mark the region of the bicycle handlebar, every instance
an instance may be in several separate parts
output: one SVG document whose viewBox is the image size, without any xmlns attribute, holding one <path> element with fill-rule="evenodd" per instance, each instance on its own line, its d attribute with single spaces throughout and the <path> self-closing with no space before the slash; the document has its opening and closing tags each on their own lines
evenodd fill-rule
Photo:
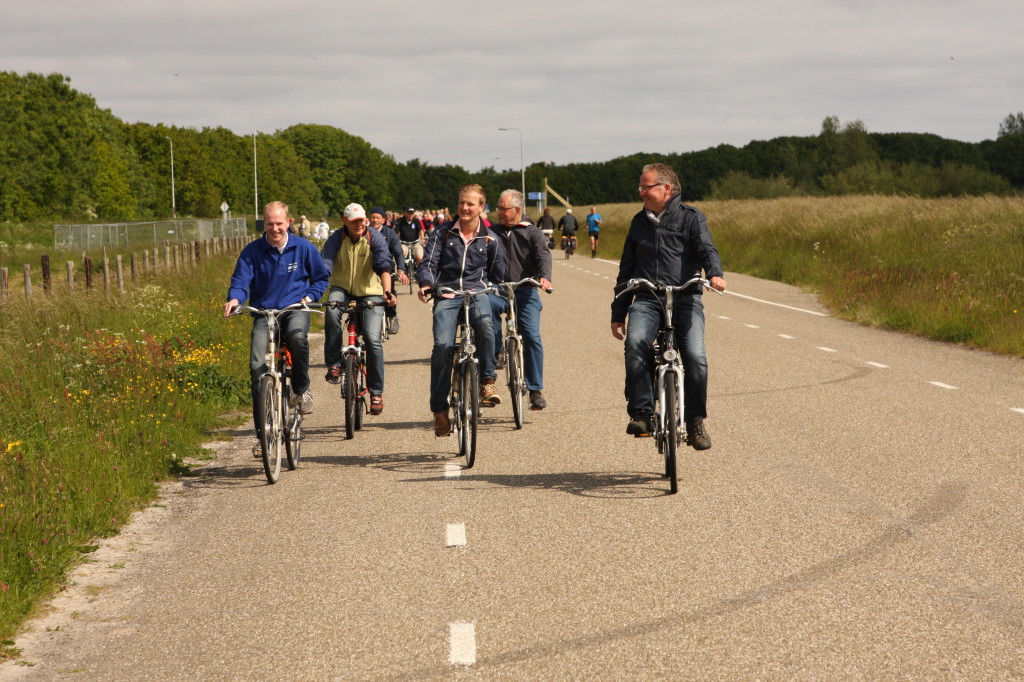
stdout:
<svg viewBox="0 0 1024 682">
<path fill-rule="evenodd" d="M 619 292 L 615 294 L 615 298 L 619 298 L 625 294 L 634 291 L 639 288 L 645 288 L 657 294 L 665 291 L 680 292 L 690 288 L 694 284 L 699 284 L 704 288 L 723 296 L 723 293 L 713 288 L 707 279 L 699 275 L 697 275 L 681 285 L 667 285 L 660 283 L 655 283 L 643 278 L 634 278 L 627 281 L 624 286 Z"/>
<path fill-rule="evenodd" d="M 553 287 L 549 289 L 543 289 L 539 281 L 534 278 L 528 278 L 530 277 L 521 279 L 517 282 L 501 282 L 494 286 L 498 289 L 497 293 L 502 296 L 508 297 L 509 293 L 505 290 L 510 290 L 513 294 L 520 285 L 529 284 L 544 291 L 549 294 L 553 293 Z"/>
<path fill-rule="evenodd" d="M 303 310 L 307 312 L 315 312 L 324 314 L 316 308 L 324 307 L 324 304 L 316 302 L 304 303 L 306 302 L 299 302 L 280 309 L 264 308 L 258 308 L 247 305 L 240 304 L 235 306 L 229 314 L 229 316 L 235 316 L 247 312 L 266 316 L 277 315 L 284 312 L 298 310 Z"/>
</svg>

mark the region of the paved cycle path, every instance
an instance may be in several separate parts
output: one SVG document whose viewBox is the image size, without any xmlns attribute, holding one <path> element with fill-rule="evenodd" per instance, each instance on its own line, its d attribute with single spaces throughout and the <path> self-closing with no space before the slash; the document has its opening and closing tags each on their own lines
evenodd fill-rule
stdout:
<svg viewBox="0 0 1024 682">
<path fill-rule="evenodd" d="M 254 439 L 243 428 L 198 475 L 166 488 L 164 498 L 78 572 L 75 586 L 19 642 L 27 665 L 0 665 L 0 679 L 541 679 L 1011 678 L 1024 676 L 1024 573 L 1021 445 L 1024 439 L 1024 366 L 1021 362 L 853 325 L 828 316 L 811 295 L 788 286 L 729 274 L 730 294 L 705 296 L 711 378 L 709 430 L 715 447 L 706 452 L 681 451 L 679 495 L 669 496 L 653 441 L 625 436 L 622 347 L 610 334 L 608 310 L 616 263 L 555 253 L 554 294 L 543 298 L 547 410 L 528 413 L 525 429 L 515 431 L 508 402 L 484 413 L 477 464 L 463 471 L 453 440 L 433 437 L 426 395 L 431 341 L 429 306 L 400 295 L 401 332 L 386 343 L 386 408 L 350 441 L 343 438 L 341 401 L 314 366 L 315 413 L 308 419 L 302 466 L 270 487 L 249 451 Z"/>
</svg>

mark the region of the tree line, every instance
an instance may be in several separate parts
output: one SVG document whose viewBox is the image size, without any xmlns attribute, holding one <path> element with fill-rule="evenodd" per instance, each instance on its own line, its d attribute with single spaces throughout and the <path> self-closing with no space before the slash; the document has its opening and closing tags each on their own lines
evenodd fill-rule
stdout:
<svg viewBox="0 0 1024 682">
<path fill-rule="evenodd" d="M 6 220 L 124 221 L 168 216 L 171 209 L 171 150 L 175 159 L 173 204 L 181 215 L 213 217 L 225 200 L 237 214 L 256 210 L 256 189 L 262 201 L 281 197 L 297 212 L 316 217 L 337 215 L 353 200 L 364 205 L 438 207 L 453 205 L 459 185 L 477 181 L 494 197 L 504 187 L 520 187 L 520 169 L 497 170 L 490 166 L 473 174 L 458 165 L 431 165 L 416 159 L 401 163 L 361 138 L 329 125 L 299 124 L 268 134 L 241 136 L 223 127 L 195 129 L 140 122 L 127 124 L 72 87 L 69 76 L 1 72 L 0 77 L 0 207 Z M 542 191 L 544 179 L 573 204 L 636 202 L 635 183 L 643 164 L 661 160 L 678 170 L 685 200 L 775 197 L 793 195 L 872 193 L 941 196 L 1015 192 L 1024 188 L 1024 114 L 1010 114 L 999 126 L 997 138 L 972 144 L 919 133 L 869 133 L 862 121 L 844 122 L 828 116 L 817 135 L 753 141 L 742 147 L 723 145 L 688 153 L 639 153 L 602 162 L 530 165 L 526 170 L 527 191 Z"/>
</svg>

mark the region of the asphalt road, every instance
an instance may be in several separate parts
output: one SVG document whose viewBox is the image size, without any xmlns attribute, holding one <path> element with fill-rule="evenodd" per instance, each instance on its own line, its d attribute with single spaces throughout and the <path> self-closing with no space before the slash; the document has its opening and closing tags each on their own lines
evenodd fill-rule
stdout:
<svg viewBox="0 0 1024 682">
<path fill-rule="evenodd" d="M 146 530 L 86 568 L 78 606 L 59 605 L 23 639 L 23 663 L 0 666 L 1 679 L 203 680 L 272 679 L 1006 679 L 1024 677 L 1024 471 L 1024 365 L 1018 361 L 861 327 L 826 316 L 813 297 L 790 287 L 730 273 L 730 295 L 706 295 L 711 451 L 682 451 L 679 495 L 669 496 L 653 441 L 625 436 L 622 347 L 610 334 L 608 307 L 616 263 L 579 257 L 554 263 L 555 295 L 543 297 L 547 410 L 528 413 L 525 429 L 515 432 L 508 402 L 485 413 L 475 468 L 461 470 L 453 439 L 434 438 L 426 396 L 431 342 L 429 306 L 400 295 L 401 332 L 386 343 L 386 407 L 351 441 L 344 440 L 340 400 L 314 367 L 315 413 L 308 419 L 302 467 L 268 486 L 243 430 L 200 475 L 171 488 L 146 521 Z"/>
</svg>

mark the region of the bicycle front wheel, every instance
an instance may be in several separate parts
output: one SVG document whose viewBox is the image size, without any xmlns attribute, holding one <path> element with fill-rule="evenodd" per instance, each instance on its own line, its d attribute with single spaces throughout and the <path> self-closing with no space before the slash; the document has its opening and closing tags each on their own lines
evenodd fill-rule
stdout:
<svg viewBox="0 0 1024 682">
<path fill-rule="evenodd" d="M 263 376 L 260 381 L 258 395 L 258 407 L 263 426 L 259 435 L 262 452 L 262 457 L 265 473 L 268 481 L 271 485 L 277 482 L 280 474 L 282 437 L 282 414 L 280 400 L 280 395 L 276 389 L 274 377 L 268 374 Z"/>
<path fill-rule="evenodd" d="M 285 384 L 282 389 L 282 403 L 286 417 L 283 430 L 283 438 L 288 468 L 290 470 L 294 470 L 298 467 L 301 454 L 301 432 L 302 416 L 297 405 L 292 408 L 289 404 L 288 397 L 290 393 L 290 384 Z"/>
<path fill-rule="evenodd" d="M 365 374 L 365 353 L 362 357 L 364 362 L 356 366 L 355 375 L 355 389 L 356 400 L 354 417 L 355 421 L 355 430 L 361 430 L 363 425 L 363 418 L 366 411 L 366 405 Z"/>
<path fill-rule="evenodd" d="M 677 452 L 679 440 L 680 428 L 677 376 L 671 369 L 664 374 L 664 403 L 662 433 L 662 438 L 664 443 L 665 475 L 669 480 L 671 493 L 675 494 L 678 490 L 677 467 Z"/>
<path fill-rule="evenodd" d="M 478 367 L 475 362 L 469 361 L 465 363 L 461 377 L 461 395 L 460 408 L 462 412 L 461 419 L 463 426 L 461 433 L 460 453 L 465 457 L 467 470 L 474 465 L 476 455 L 477 433 L 480 409 L 480 395 Z"/>
<path fill-rule="evenodd" d="M 351 355 L 347 355 L 344 362 L 342 386 L 342 396 L 344 400 L 345 412 L 345 435 L 346 439 L 353 439 L 356 427 L 356 417 L 357 401 L 355 377 L 355 366 L 354 359 Z"/>
<path fill-rule="evenodd" d="M 515 426 L 517 430 L 523 428 L 523 370 L 521 362 L 521 349 L 518 337 L 510 336 L 505 340 L 507 383 L 509 389 Z"/>
</svg>

